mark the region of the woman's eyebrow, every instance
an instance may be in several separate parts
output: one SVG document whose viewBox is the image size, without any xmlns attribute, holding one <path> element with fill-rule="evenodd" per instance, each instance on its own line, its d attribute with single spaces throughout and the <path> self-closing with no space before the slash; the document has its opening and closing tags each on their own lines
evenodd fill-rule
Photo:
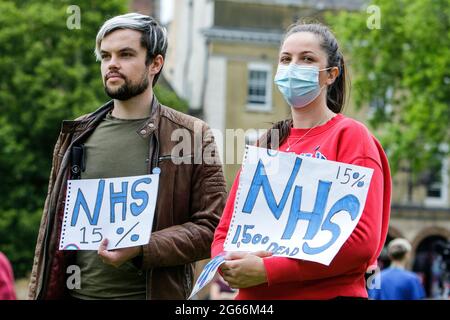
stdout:
<svg viewBox="0 0 450 320">
<path fill-rule="evenodd" d="M 302 51 L 298 53 L 300 55 L 304 54 L 311 53 L 314 55 L 316 55 L 313 51 L 305 50 L 306 51 Z M 281 55 L 290 55 L 288 56 L 292 55 L 291 53 L 287 52 L 283 51 L 285 52 L 281 52 Z"/>
<path fill-rule="evenodd" d="M 305 51 L 300 52 L 300 54 L 312 53 L 314 55 L 316 54 L 312 51 L 307 50 Z"/>
</svg>

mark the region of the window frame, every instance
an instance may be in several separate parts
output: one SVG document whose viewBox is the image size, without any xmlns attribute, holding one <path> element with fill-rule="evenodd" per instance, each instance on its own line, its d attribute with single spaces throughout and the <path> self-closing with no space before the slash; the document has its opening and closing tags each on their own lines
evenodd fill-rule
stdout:
<svg viewBox="0 0 450 320">
<path fill-rule="evenodd" d="M 440 192 L 440 196 L 436 197 L 428 196 L 428 188 L 426 188 L 426 195 L 424 203 L 427 207 L 448 207 L 449 205 L 448 201 L 449 185 L 449 159 L 445 157 L 442 161 L 441 170 L 440 174 L 441 174 Z"/>
<path fill-rule="evenodd" d="M 271 63 L 252 62 L 247 65 L 247 75 L 246 98 L 246 111 L 268 112 L 272 112 L 273 108 L 272 103 L 272 77 L 273 67 Z M 266 95 L 265 94 L 266 100 L 264 104 L 253 103 L 249 102 L 250 76 L 251 71 L 263 71 L 267 73 L 267 76 L 265 85 Z"/>
</svg>

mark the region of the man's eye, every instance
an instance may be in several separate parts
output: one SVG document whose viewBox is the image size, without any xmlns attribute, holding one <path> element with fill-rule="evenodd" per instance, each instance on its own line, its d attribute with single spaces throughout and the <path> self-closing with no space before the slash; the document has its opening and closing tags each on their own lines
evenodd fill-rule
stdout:
<svg viewBox="0 0 450 320">
<path fill-rule="evenodd" d="M 290 59 L 289 57 L 282 57 L 280 60 L 281 63 L 289 63 Z"/>
<path fill-rule="evenodd" d="M 307 62 L 311 62 L 314 60 L 310 57 L 306 56 L 302 59 Z"/>
<path fill-rule="evenodd" d="M 122 56 L 125 57 L 130 57 L 133 55 L 130 53 L 123 53 Z"/>
</svg>

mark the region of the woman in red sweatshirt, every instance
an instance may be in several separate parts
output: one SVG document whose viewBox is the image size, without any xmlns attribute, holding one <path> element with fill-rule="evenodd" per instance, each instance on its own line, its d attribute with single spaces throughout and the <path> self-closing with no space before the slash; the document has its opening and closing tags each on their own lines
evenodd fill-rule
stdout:
<svg viewBox="0 0 450 320">
<path fill-rule="evenodd" d="M 278 69 L 274 80 L 285 99 L 291 107 L 292 119 L 277 122 L 272 129 L 278 129 L 280 138 L 278 150 L 366 167 L 374 169 L 363 213 L 355 229 L 328 266 L 309 261 L 273 256 L 268 252 L 245 253 L 241 252 L 227 252 L 225 263 L 221 265 L 220 272 L 231 287 L 240 289 L 237 299 L 328 299 L 343 297 L 367 298 L 365 274 L 370 267 L 376 265 L 376 261 L 383 247 L 387 233 L 390 213 L 391 181 L 389 166 L 386 156 L 380 144 L 364 125 L 341 114 L 345 96 L 345 68 L 344 59 L 334 36 L 328 28 L 320 24 L 297 24 L 290 27 L 285 36 L 280 52 Z M 216 230 L 212 247 L 212 257 L 224 251 L 223 247 L 231 220 L 239 181 L 239 172 L 229 195 L 220 223 Z M 259 146 L 270 148 L 276 145 L 271 136 L 273 131 L 269 130 L 268 134 L 260 141 Z"/>
</svg>

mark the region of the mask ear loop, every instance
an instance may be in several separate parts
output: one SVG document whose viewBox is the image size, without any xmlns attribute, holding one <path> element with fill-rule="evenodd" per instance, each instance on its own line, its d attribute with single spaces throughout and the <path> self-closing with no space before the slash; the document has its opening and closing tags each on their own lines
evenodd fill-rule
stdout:
<svg viewBox="0 0 450 320">
<path fill-rule="evenodd" d="M 337 75 L 336 80 L 341 74 L 341 66 L 339 65 L 337 66 L 333 66 L 329 67 L 319 70 L 320 71 L 318 72 L 323 71 L 334 68 L 335 67 L 337 67 L 339 72 L 338 77 Z M 324 85 L 323 87 L 326 86 L 328 85 Z M 332 85 L 334 82 L 331 84 Z M 322 86 L 321 89 L 322 90 Z"/>
<path fill-rule="evenodd" d="M 322 71 L 324 71 L 332 68 L 334 67 L 326 67 L 328 68 L 320 69 L 319 72 Z"/>
<path fill-rule="evenodd" d="M 321 94 L 323 88 L 327 86 L 325 83 L 324 85 L 320 87 L 320 90 L 318 96 Z M 334 67 L 326 67 L 328 68 L 320 69 L 319 72 L 322 71 L 324 71 L 332 68 Z"/>
</svg>

